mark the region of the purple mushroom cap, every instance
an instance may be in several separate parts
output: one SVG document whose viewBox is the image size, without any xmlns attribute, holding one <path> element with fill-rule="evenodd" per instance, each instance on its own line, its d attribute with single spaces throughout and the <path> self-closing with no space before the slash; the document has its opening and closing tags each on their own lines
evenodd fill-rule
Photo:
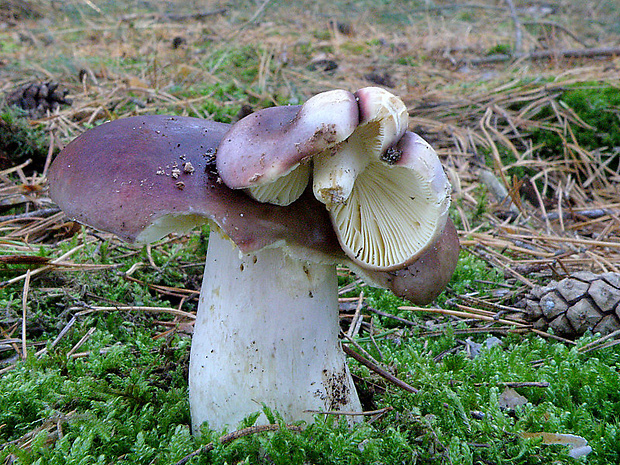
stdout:
<svg viewBox="0 0 620 465">
<path fill-rule="evenodd" d="M 111 232 L 130 242 L 155 240 L 179 229 L 190 229 L 191 223 L 210 220 L 216 223 L 245 254 L 279 242 L 299 245 L 308 249 L 338 256 L 342 254 L 328 216 L 323 207 L 308 193 L 284 211 L 279 207 L 254 201 L 241 191 L 232 190 L 222 183 L 215 171 L 215 152 L 229 125 L 188 117 L 149 115 L 116 120 L 87 131 L 69 144 L 52 163 L 48 176 L 51 197 L 70 218 L 98 229 Z M 181 226 L 175 227 L 173 219 L 177 219 Z"/>
</svg>

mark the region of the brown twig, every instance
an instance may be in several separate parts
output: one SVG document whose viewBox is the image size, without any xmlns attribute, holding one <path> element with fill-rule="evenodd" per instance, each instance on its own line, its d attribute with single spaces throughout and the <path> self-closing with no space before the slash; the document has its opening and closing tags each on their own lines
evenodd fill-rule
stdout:
<svg viewBox="0 0 620 465">
<path fill-rule="evenodd" d="M 159 293 L 166 295 L 182 298 L 188 297 L 189 296 L 194 297 L 198 297 L 201 291 L 196 290 L 173 287 L 148 283 L 142 280 L 137 279 L 130 276 L 130 272 L 133 268 L 132 265 L 132 269 L 128 270 L 123 276 L 123 278 L 129 281 L 137 283 L 143 286 L 147 286 L 148 288 L 154 290 Z"/>
<path fill-rule="evenodd" d="M 420 324 L 395 315 L 393 315 L 371 307 L 367 307 L 366 309 L 371 312 L 377 315 L 398 321 L 406 325 L 414 327 L 420 327 L 424 326 Z"/>
<path fill-rule="evenodd" d="M 184 317 L 194 320 L 197 316 L 195 314 L 179 310 L 175 308 L 163 307 L 133 306 L 90 306 L 85 308 L 75 307 L 71 307 L 69 311 L 77 311 L 76 316 L 80 316 L 96 312 L 123 311 L 134 311 L 150 313 L 166 313 Z"/>
<path fill-rule="evenodd" d="M 578 349 L 579 352 L 586 353 L 603 348 L 609 347 L 610 342 L 614 345 L 620 343 L 620 340 L 610 341 L 620 335 L 620 330 L 616 330 L 589 343 L 585 345 Z"/>
<path fill-rule="evenodd" d="M 228 12 L 227 8 L 221 8 L 213 10 L 187 14 L 158 14 L 154 13 L 146 14 L 132 14 L 123 16 L 120 20 L 122 22 L 130 22 L 132 21 L 149 19 L 158 21 L 183 22 L 191 20 L 200 21 L 209 17 L 219 15 L 224 15 Z"/>
<path fill-rule="evenodd" d="M 49 346 L 39 350 L 36 354 L 37 357 L 41 357 L 48 352 L 48 350 L 52 349 L 62 340 L 72 327 L 75 323 L 77 321 L 74 315 L 70 320 L 63 328 L 58 335 L 52 342 Z"/>
<path fill-rule="evenodd" d="M 304 412 L 308 413 L 328 415 L 343 416 L 369 416 L 382 415 L 395 409 L 391 406 L 389 406 L 384 408 L 376 410 L 359 412 L 335 411 L 308 410 L 304 410 Z"/>
<path fill-rule="evenodd" d="M 573 49 L 555 49 L 538 51 L 525 54 L 515 55 L 507 55 L 503 54 L 493 55 L 487 57 L 470 60 L 468 63 L 472 65 L 490 64 L 504 62 L 514 60 L 538 60 L 558 58 L 584 58 L 620 56 L 620 47 L 593 47 L 595 48 Z"/>
<path fill-rule="evenodd" d="M 515 34 L 515 44 L 514 49 L 516 54 L 520 54 L 522 49 L 522 34 L 521 23 L 518 17 L 516 9 L 512 0 L 505 0 L 509 8 L 510 15 L 514 24 Z"/>
<path fill-rule="evenodd" d="M 564 26 L 554 21 L 540 20 L 534 21 L 524 21 L 521 23 L 525 26 L 549 26 L 555 29 L 559 30 L 563 32 L 581 45 L 587 48 L 588 44 L 585 41 L 581 39 L 575 34 Z"/>
<path fill-rule="evenodd" d="M 408 392 L 414 393 L 418 393 L 418 390 L 407 383 L 401 380 L 390 373 L 364 357 L 349 347 L 343 344 L 343 351 L 348 355 L 357 361 L 382 377 L 392 384 Z"/>
<path fill-rule="evenodd" d="M 546 388 L 550 386 L 550 382 L 504 382 L 503 385 L 510 388 L 533 387 L 542 388 Z"/>
<path fill-rule="evenodd" d="M 44 217 L 55 214 L 60 212 L 60 208 L 56 207 L 47 208 L 39 209 L 28 212 L 16 214 L 0 216 L 0 222 L 15 221 L 31 219 Z"/>
<path fill-rule="evenodd" d="M 92 335 L 96 330 L 96 327 L 91 327 L 83 337 L 71 348 L 67 354 L 67 357 L 71 357 Z"/>
<path fill-rule="evenodd" d="M 88 244 L 84 243 L 73 248 L 64 254 L 57 258 L 52 260 L 49 265 L 39 268 L 33 271 L 28 270 L 26 274 L 21 275 L 2 282 L 0 282 L 0 288 L 13 284 L 20 281 L 28 276 L 33 276 L 44 272 L 52 269 L 54 265 L 62 262 L 67 258 L 83 248 Z"/>
</svg>

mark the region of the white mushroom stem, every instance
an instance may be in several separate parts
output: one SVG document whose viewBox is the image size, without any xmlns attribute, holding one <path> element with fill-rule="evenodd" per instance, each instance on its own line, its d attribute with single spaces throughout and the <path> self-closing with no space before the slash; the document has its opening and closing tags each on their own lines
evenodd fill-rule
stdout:
<svg viewBox="0 0 620 465">
<path fill-rule="evenodd" d="M 209 240 L 206 265 L 192 343 L 189 376 L 190 405 L 193 431 L 198 434 L 201 423 L 207 422 L 211 429 L 233 428 L 248 415 L 260 411 L 264 405 L 281 413 L 285 421 L 312 420 L 314 415 L 306 410 L 337 410 L 358 412 L 362 410 L 338 338 L 339 330 L 337 292 L 337 278 L 334 265 L 318 264 L 292 258 L 281 248 L 267 248 L 253 254 L 240 257 L 239 250 L 213 226 Z M 267 418 L 263 414 L 258 421 L 265 424 Z"/>
</svg>

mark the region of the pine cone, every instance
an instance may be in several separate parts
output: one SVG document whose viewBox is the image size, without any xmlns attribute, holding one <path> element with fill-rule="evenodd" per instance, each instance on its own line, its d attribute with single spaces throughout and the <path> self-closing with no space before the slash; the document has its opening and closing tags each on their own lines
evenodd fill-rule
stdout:
<svg viewBox="0 0 620 465">
<path fill-rule="evenodd" d="M 610 273 L 596 274 L 589 272 L 578 272 L 560 281 L 554 281 L 543 287 L 536 287 L 526 296 L 522 302 L 526 310 L 526 318 L 534 323 L 534 328 L 542 330 L 552 328 L 555 334 L 568 338 L 575 338 L 584 334 L 587 330 L 604 335 L 620 329 L 620 273 Z"/>
<path fill-rule="evenodd" d="M 30 83 L 25 85 L 8 95 L 7 102 L 10 105 L 15 105 L 27 111 L 32 118 L 45 116 L 48 111 L 54 111 L 62 104 L 71 105 L 72 101 L 66 98 L 69 90 L 59 88 L 59 84 L 52 81 L 41 83 Z"/>
</svg>

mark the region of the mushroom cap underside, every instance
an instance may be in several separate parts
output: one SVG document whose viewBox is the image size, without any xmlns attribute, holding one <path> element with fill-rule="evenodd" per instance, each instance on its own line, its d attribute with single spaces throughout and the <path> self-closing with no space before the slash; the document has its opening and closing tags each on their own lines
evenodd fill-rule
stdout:
<svg viewBox="0 0 620 465">
<path fill-rule="evenodd" d="M 70 218 L 98 229 L 111 232 L 130 242 L 150 242 L 173 232 L 188 230 L 193 226 L 210 220 L 216 223 L 245 254 L 268 246 L 282 243 L 336 256 L 342 253 L 328 216 L 323 207 L 308 193 L 284 210 L 280 207 L 255 201 L 242 192 L 230 189 L 219 180 L 214 164 L 216 149 L 230 125 L 194 118 L 157 115 L 146 115 L 116 120 L 89 130 L 67 145 L 51 165 L 48 176 L 51 197 Z"/>
<path fill-rule="evenodd" d="M 457 265 L 460 250 L 460 246 L 457 231 L 452 221 L 449 217 L 442 232 L 430 247 L 414 262 L 408 266 L 394 271 L 370 271 L 353 267 L 360 273 L 364 275 L 367 280 L 377 286 L 389 289 L 396 295 L 418 305 L 425 305 L 431 303 L 445 288 L 450 281 Z"/>
<path fill-rule="evenodd" d="M 342 247 L 349 258 L 363 268 L 387 271 L 405 267 L 417 260 L 435 241 L 443 231 L 448 215 L 451 187 L 435 151 L 417 134 L 406 132 L 396 144 L 389 149 L 394 158 L 371 161 L 363 172 L 357 176 L 349 197 L 343 202 L 331 206 L 330 214 Z"/>
</svg>

